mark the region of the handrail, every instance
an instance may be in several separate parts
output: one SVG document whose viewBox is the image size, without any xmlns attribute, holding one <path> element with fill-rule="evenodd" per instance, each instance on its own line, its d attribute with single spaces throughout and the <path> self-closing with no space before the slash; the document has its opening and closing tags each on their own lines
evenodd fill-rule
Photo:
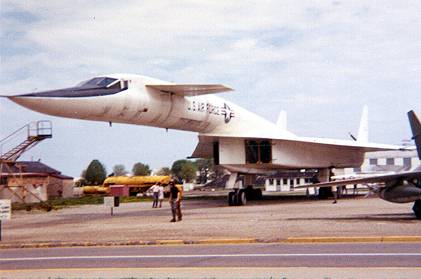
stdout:
<svg viewBox="0 0 421 279">
<path fill-rule="evenodd" d="M 6 137 L 0 140 L 0 157 L 6 154 L 15 148 L 20 146 L 20 144 L 28 140 L 32 140 L 34 138 L 38 138 L 37 140 L 39 141 L 43 139 L 52 137 L 52 125 L 51 121 L 47 120 L 42 120 L 38 121 L 29 123 L 18 129 Z M 15 142 L 20 141 L 17 145 L 12 146 L 11 142 L 14 138 Z M 10 149 L 9 151 L 3 152 L 5 145 L 6 149 Z M 22 151 L 24 152 L 26 148 L 23 148 Z M 24 136 L 26 138 L 23 140 Z M 23 134 L 26 132 L 26 135 Z"/>
<path fill-rule="evenodd" d="M 29 125 L 31 124 L 27 124 L 17 130 L 13 132 L 13 133 L 6 137 L 0 140 L 0 145 L 3 141 L 4 142 L 8 139 L 12 137 L 25 128 L 29 129 Z"/>
<path fill-rule="evenodd" d="M 41 121 L 32 122 L 25 125 L 15 131 L 11 134 L 4 138 L 0 140 L 0 145 L 4 142 L 16 135 L 20 132 L 26 128 L 28 137 L 30 136 L 51 135 L 52 135 L 52 125 L 51 121 L 47 120 L 39 120 Z M 36 134 L 34 135 L 31 134 L 31 131 L 36 131 Z M 36 127 L 32 129 L 31 125 L 34 125 L 35 123 Z M 47 126 L 43 128 L 43 124 L 47 124 Z M 47 133 L 41 133 L 41 131 L 47 131 Z"/>
<path fill-rule="evenodd" d="M 52 125 L 51 121 L 45 120 L 40 120 L 42 121 L 33 122 L 29 124 L 28 137 L 31 136 L 51 136 L 52 134 Z M 35 134 L 30 133 L 35 130 Z M 35 126 L 35 127 L 32 126 L 36 125 Z"/>
</svg>

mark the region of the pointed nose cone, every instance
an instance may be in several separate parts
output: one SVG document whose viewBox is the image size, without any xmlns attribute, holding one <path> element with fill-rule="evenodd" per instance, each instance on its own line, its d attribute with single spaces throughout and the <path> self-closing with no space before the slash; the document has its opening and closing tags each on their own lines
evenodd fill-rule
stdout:
<svg viewBox="0 0 421 279">
<path fill-rule="evenodd" d="M 28 109 L 42 113 L 53 115 L 57 115 L 58 112 L 56 108 L 58 107 L 57 101 L 52 101 L 53 98 L 45 97 L 32 97 L 26 95 L 26 94 L 24 95 L 8 96 L 7 98 L 12 101 Z"/>
<path fill-rule="evenodd" d="M 91 89 L 86 89 L 75 87 L 71 88 L 68 88 L 56 90 L 28 93 L 11 96 L 7 96 L 8 99 L 24 107 L 38 112 L 56 116 L 71 117 L 78 114 L 76 106 L 83 102 L 83 97 L 92 96 L 99 90 L 94 91 Z"/>
<path fill-rule="evenodd" d="M 15 103 L 16 103 L 24 107 L 38 112 L 46 113 L 48 113 L 43 110 L 45 110 L 44 106 L 46 105 L 46 101 L 45 98 L 40 98 L 28 97 L 29 94 L 25 94 L 23 95 L 18 95 L 6 96 L 4 95 L 0 96 L 8 99 Z"/>
<path fill-rule="evenodd" d="M 14 96 L 8 96 L 7 98 L 12 101 L 20 105 L 33 110 L 37 110 L 35 108 L 39 107 L 40 103 L 42 102 L 41 98 L 36 98 L 18 95 Z"/>
<path fill-rule="evenodd" d="M 13 96 L 4 96 L 12 101 L 29 109 L 42 113 L 57 116 L 76 118 L 80 118 L 84 119 L 96 108 L 91 106 L 99 103 L 95 102 L 102 98 L 101 97 L 115 94 L 123 90 L 119 87 L 112 87 L 110 88 L 102 86 L 82 86 L 74 87 L 62 89 L 31 93 L 21 94 Z"/>
</svg>

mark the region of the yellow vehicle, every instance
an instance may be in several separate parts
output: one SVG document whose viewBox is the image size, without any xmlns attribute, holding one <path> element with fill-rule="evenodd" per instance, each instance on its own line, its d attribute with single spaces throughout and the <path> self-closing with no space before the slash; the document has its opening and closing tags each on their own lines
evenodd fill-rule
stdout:
<svg viewBox="0 0 421 279">
<path fill-rule="evenodd" d="M 97 186 L 83 186 L 82 189 L 84 194 L 108 194 L 110 190 L 109 187 Z"/>
<path fill-rule="evenodd" d="M 113 185 L 127 185 L 129 188 L 129 192 L 130 196 L 135 196 L 139 193 L 143 194 L 153 185 L 159 182 L 164 186 L 168 185 L 171 179 L 171 176 L 134 176 L 130 177 L 124 176 L 112 176 L 114 177 L 109 177 L 104 180 L 103 187 L 108 188 Z"/>
</svg>

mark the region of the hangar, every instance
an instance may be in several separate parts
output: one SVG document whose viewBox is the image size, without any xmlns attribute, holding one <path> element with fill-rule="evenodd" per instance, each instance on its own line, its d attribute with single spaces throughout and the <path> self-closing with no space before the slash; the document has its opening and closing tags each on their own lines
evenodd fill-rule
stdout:
<svg viewBox="0 0 421 279">
<path fill-rule="evenodd" d="M 0 140 L 0 199 L 11 199 L 12 202 L 29 203 L 45 201 L 52 197 L 69 197 L 73 195 L 73 178 L 62 174 L 58 171 L 38 161 L 17 161 L 21 155 L 35 146 L 42 141 L 52 137 L 52 125 L 51 121 L 42 120 L 29 123 L 18 129 L 6 137 Z"/>
</svg>

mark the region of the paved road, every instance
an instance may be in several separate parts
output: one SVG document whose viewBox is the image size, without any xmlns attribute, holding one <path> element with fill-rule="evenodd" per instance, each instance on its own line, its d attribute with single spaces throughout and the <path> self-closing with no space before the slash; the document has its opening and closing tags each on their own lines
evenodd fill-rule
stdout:
<svg viewBox="0 0 421 279">
<path fill-rule="evenodd" d="M 160 267 L 294 267 L 421 267 L 421 243 L 393 244 L 266 244 L 234 245 L 205 245 L 153 246 L 102 247 L 30 249 L 6 249 L 0 250 L 0 270 L 21 269 L 72 268 Z"/>
<path fill-rule="evenodd" d="M 104 278 L 141 277 L 161 278 L 162 277 L 203 278 L 211 276 L 217 278 L 254 278 L 273 277 L 298 278 L 302 277 L 325 278 L 329 276 L 337 278 L 362 278 L 391 277 L 421 278 L 421 243 L 365 244 L 276 244 L 222 245 L 185 245 L 98 247 L 15 249 L 0 249 L 0 278 L 7 277 L 20 278 L 67 277 L 100 277 Z"/>
</svg>

